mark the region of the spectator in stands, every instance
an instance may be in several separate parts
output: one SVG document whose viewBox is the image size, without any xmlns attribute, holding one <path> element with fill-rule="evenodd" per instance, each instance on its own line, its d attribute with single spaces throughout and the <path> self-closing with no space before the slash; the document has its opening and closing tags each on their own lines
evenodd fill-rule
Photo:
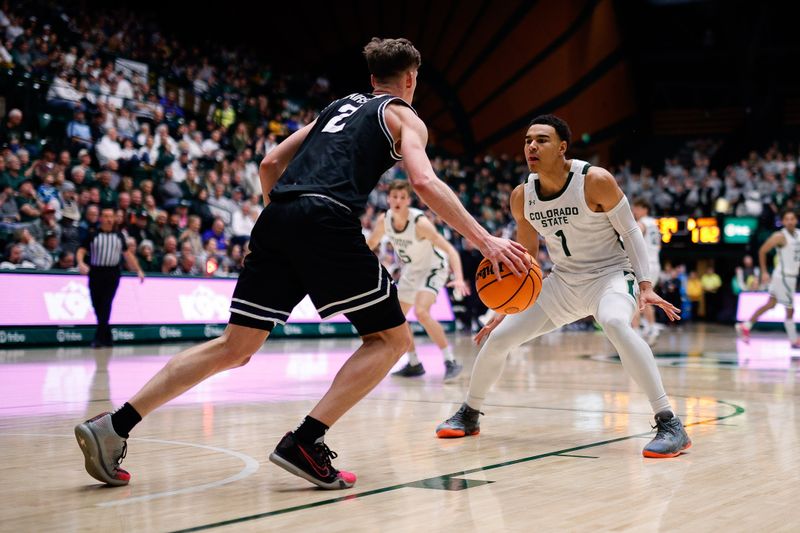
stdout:
<svg viewBox="0 0 800 533">
<path fill-rule="evenodd" d="M 193 276 L 201 273 L 196 262 L 196 257 L 190 249 L 189 251 L 183 252 L 178 262 L 178 266 L 173 273 L 177 275 Z"/>
<path fill-rule="evenodd" d="M 231 242 L 241 244 L 248 241 L 253 228 L 255 225 L 255 219 L 252 215 L 251 205 L 245 201 L 239 209 L 234 212 L 231 228 L 233 238 L 232 236 Z"/>
<path fill-rule="evenodd" d="M 23 246 L 20 244 L 11 244 L 7 249 L 5 260 L 0 265 L 0 269 L 9 269 L 24 268 L 35 269 L 36 265 L 23 257 Z"/>
<path fill-rule="evenodd" d="M 201 225 L 201 221 L 200 216 L 192 215 L 188 217 L 188 221 L 186 229 L 182 232 L 179 238 L 179 242 L 182 246 L 185 241 L 189 243 L 194 254 L 199 257 L 203 250 L 203 240 L 200 233 Z"/>
<path fill-rule="evenodd" d="M 10 154 L 5 158 L 6 170 L 0 177 L 0 188 L 7 186 L 14 190 L 18 190 L 20 185 L 25 178 L 23 173 L 20 159 L 16 155 Z"/>
<path fill-rule="evenodd" d="M 29 179 L 25 179 L 19 186 L 18 193 L 15 199 L 20 215 L 20 222 L 33 222 L 39 218 L 44 205 L 37 197 L 33 187 L 33 182 Z"/>
<path fill-rule="evenodd" d="M 172 253 L 166 253 L 161 261 L 161 270 L 162 274 L 171 274 L 175 273 L 178 266 L 178 261 L 176 256 Z"/>
<path fill-rule="evenodd" d="M 52 265 L 53 259 L 43 245 L 36 241 L 27 228 L 24 228 L 17 231 L 15 238 L 16 242 L 22 246 L 22 259 L 30 262 L 34 264 L 36 269 L 41 270 L 48 270 Z"/>
<path fill-rule="evenodd" d="M 214 111 L 213 118 L 213 122 L 219 126 L 227 130 L 236 120 L 236 112 L 233 108 L 229 99 L 225 98 L 222 103 L 222 106 Z"/>
<path fill-rule="evenodd" d="M 58 234 L 51 230 L 45 231 L 43 242 L 43 246 L 50 255 L 52 260 L 52 264 L 55 264 L 58 260 L 62 251 L 60 244 L 60 239 Z"/>
<path fill-rule="evenodd" d="M 86 123 L 83 109 L 76 109 L 73 120 L 68 124 L 66 133 L 71 142 L 71 153 L 77 153 L 82 149 L 91 149 L 93 146 L 93 139 L 90 126 Z"/>
<path fill-rule="evenodd" d="M 716 321 L 719 311 L 719 302 L 720 290 L 722 283 L 720 276 L 714 270 L 713 266 L 709 266 L 701 277 L 701 282 L 706 310 L 706 319 L 712 321 Z"/>
<path fill-rule="evenodd" d="M 158 188 L 158 194 L 159 204 L 168 209 L 174 208 L 182 198 L 183 192 L 179 184 L 174 181 L 173 176 L 173 171 L 171 167 L 164 168 L 164 177 L 162 182 Z"/>
<path fill-rule="evenodd" d="M 25 141 L 25 134 L 23 124 L 23 114 L 20 109 L 14 108 L 9 111 L 5 121 L 0 126 L 0 147 L 21 147 Z M 11 149 L 16 151 L 16 148 Z"/>
<path fill-rule="evenodd" d="M 62 231 L 61 227 L 56 220 L 56 213 L 54 208 L 46 204 L 42 209 L 40 217 L 28 226 L 31 234 L 37 241 L 44 243 L 44 238 L 47 232 L 52 232 L 57 238 L 60 244 Z"/>
<path fill-rule="evenodd" d="M 226 250 L 228 245 L 225 233 L 225 225 L 222 219 L 218 217 L 214 221 L 211 228 L 203 233 L 202 237 L 204 242 L 211 238 L 217 239 L 217 249 L 223 252 Z"/>
<path fill-rule="evenodd" d="M 53 268 L 64 270 L 77 271 L 75 260 L 75 255 L 73 251 L 62 250 L 55 265 L 54 264 Z"/>
<path fill-rule="evenodd" d="M 99 218 L 100 212 L 98 204 L 94 203 L 87 206 L 85 211 L 83 220 L 79 224 L 79 237 L 81 242 L 88 238 L 89 234 L 96 228 L 99 222 Z"/>
<path fill-rule="evenodd" d="M 14 200 L 13 190 L 7 186 L 4 187 L 0 186 L 0 224 L 14 224 L 19 221 L 20 217 L 18 208 L 16 203 Z"/>
<path fill-rule="evenodd" d="M 703 287 L 699 276 L 697 272 L 693 270 L 689 273 L 686 285 L 686 293 L 691 305 L 691 320 L 698 320 L 700 316 L 705 316 L 705 307 L 703 299 Z"/>
<path fill-rule="evenodd" d="M 119 143 L 117 130 L 113 127 L 110 127 L 95 148 L 98 161 L 101 166 L 105 166 L 109 161 L 118 161 L 122 154 L 122 149 Z"/>
<path fill-rule="evenodd" d="M 742 264 L 736 268 L 735 275 L 735 280 L 739 290 L 742 291 L 758 291 L 760 287 L 760 282 L 761 276 L 759 267 L 754 265 L 752 256 L 748 254 L 743 257 Z"/>
<path fill-rule="evenodd" d="M 146 239 L 141 241 L 138 247 L 138 260 L 141 267 L 145 272 L 159 272 L 161 269 L 159 262 L 154 252 L 154 245 L 152 241 Z"/>
</svg>

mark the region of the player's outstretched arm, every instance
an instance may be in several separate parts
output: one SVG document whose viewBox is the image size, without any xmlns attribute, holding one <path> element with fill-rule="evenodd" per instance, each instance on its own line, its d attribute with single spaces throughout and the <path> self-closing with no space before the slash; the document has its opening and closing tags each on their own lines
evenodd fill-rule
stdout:
<svg viewBox="0 0 800 533">
<path fill-rule="evenodd" d="M 418 237 L 427 239 L 437 248 L 444 251 L 448 257 L 449 264 L 455 280 L 448 285 L 467 297 L 470 293 L 470 286 L 464 280 L 461 260 L 457 250 L 436 229 L 432 222 L 427 217 L 423 216 L 418 220 L 416 227 L 416 232 Z"/>
<path fill-rule="evenodd" d="M 423 201 L 449 225 L 475 245 L 486 258 L 490 260 L 499 276 L 499 262 L 505 262 L 517 276 L 523 275 L 530 267 L 524 248 L 516 242 L 491 236 L 464 208 L 453 191 L 435 175 L 425 151 L 427 140 L 427 130 L 424 124 L 411 109 L 398 105 L 389 105 L 385 115 L 394 139 L 400 139 L 400 150 L 411 185 Z"/>
<path fill-rule="evenodd" d="M 525 247 L 530 255 L 535 258 L 538 254 L 539 246 L 539 234 L 525 218 L 524 209 L 524 185 L 520 184 L 512 192 L 510 199 L 510 206 L 512 215 L 516 221 L 517 229 L 516 240 Z"/>
<path fill-rule="evenodd" d="M 385 233 L 385 213 L 381 213 L 377 218 L 373 226 L 372 232 L 367 240 L 367 244 L 370 250 L 374 250 L 379 245 L 381 240 Z"/>
<path fill-rule="evenodd" d="M 293 133 L 265 156 L 259 166 L 259 174 L 262 191 L 263 200 L 265 205 L 269 203 L 268 195 L 279 179 L 315 124 L 316 120 Z"/>
<path fill-rule="evenodd" d="M 524 211 L 524 185 L 518 185 L 512 192 L 510 199 L 510 203 L 511 211 L 517 225 L 517 231 L 516 240 L 526 248 L 531 256 L 535 258 L 538 254 L 539 246 L 539 235 L 532 225 L 526 221 Z M 475 335 L 474 340 L 475 344 L 480 344 L 504 319 L 506 315 L 498 313 L 494 315 L 490 321 Z"/>
<path fill-rule="evenodd" d="M 759 263 L 761 270 L 761 282 L 767 285 L 770 281 L 770 275 L 767 266 L 767 256 L 770 251 L 777 247 L 785 246 L 786 242 L 785 238 L 781 232 L 777 231 L 772 234 L 762 245 L 759 249 Z"/>
<path fill-rule="evenodd" d="M 592 167 L 587 174 L 585 189 L 587 203 L 590 208 L 599 207 L 601 211 L 606 213 L 612 226 L 625 242 L 625 249 L 639 284 L 640 292 L 638 301 L 640 313 L 644 310 L 647 305 L 655 305 L 661 308 L 670 320 L 680 320 L 679 309 L 654 293 L 651 275 L 649 271 L 649 260 L 643 235 L 634 217 L 627 199 L 611 174 L 607 171 L 599 167 Z"/>
</svg>

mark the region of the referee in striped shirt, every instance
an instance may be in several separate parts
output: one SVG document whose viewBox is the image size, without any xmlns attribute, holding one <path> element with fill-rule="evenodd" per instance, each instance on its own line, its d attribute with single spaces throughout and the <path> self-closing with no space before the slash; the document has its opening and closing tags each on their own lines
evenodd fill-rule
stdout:
<svg viewBox="0 0 800 533">
<path fill-rule="evenodd" d="M 141 282 L 144 280 L 144 274 L 134 254 L 126 249 L 125 236 L 114 228 L 114 211 L 110 209 L 103 209 L 100 216 L 99 227 L 89 233 L 77 252 L 77 260 L 80 272 L 88 275 L 90 293 L 98 324 L 92 347 L 112 346 L 112 337 L 109 322 L 113 299 L 117 290 L 121 274 L 121 263 L 123 256 L 130 270 L 136 271 Z M 88 255 L 88 265 L 86 260 Z"/>
</svg>

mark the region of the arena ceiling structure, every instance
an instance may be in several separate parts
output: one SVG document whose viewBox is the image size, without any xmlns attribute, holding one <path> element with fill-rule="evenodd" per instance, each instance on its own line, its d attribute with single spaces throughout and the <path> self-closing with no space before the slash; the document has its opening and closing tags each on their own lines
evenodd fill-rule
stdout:
<svg viewBox="0 0 800 533">
<path fill-rule="evenodd" d="M 698 135 L 755 131 L 791 120 L 800 125 L 799 69 L 792 67 L 800 57 L 791 18 L 771 1 L 752 5 L 738 0 L 564 0 L 556 3 L 537 0 L 410 0 L 391 2 L 348 0 L 332 2 L 284 2 L 261 5 L 229 0 L 227 8 L 174 27 L 188 36 L 209 41 L 248 42 L 274 63 L 327 75 L 338 95 L 370 90 L 367 69 L 360 51 L 372 36 L 410 38 L 424 57 L 414 104 L 431 131 L 431 144 L 452 154 L 519 153 L 526 125 L 538 113 L 557 113 L 572 125 L 576 155 L 600 154 L 606 161 L 613 145 L 623 138 L 628 147 L 655 135 Z M 155 17 L 179 20 L 186 15 L 187 2 L 159 4 Z M 130 8 L 153 7 L 153 2 L 142 0 Z"/>
</svg>

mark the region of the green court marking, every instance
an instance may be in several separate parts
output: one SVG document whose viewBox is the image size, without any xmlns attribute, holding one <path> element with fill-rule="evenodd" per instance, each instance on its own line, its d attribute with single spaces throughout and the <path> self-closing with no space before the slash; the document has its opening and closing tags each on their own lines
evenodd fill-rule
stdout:
<svg viewBox="0 0 800 533">
<path fill-rule="evenodd" d="M 600 457 L 595 456 L 582 455 L 574 454 L 568 454 L 564 453 L 566 454 L 555 454 L 556 456 L 563 457 L 583 458 L 592 459 L 596 459 Z"/>
<path fill-rule="evenodd" d="M 452 478 L 538 460 L 547 457 L 559 456 L 636 438 L 645 438 L 653 432 L 647 432 L 587 444 L 489 465 L 406 483 L 399 484 L 324 500 L 226 520 L 175 531 L 171 533 L 185 533 L 212 529 L 256 520 L 356 499 L 406 488 L 438 488 L 444 490 L 459 490 L 489 483 L 475 480 L 457 480 L 451 483 Z M 716 402 L 733 408 L 734 412 L 730 414 L 686 424 L 686 427 L 713 423 L 743 414 L 746 410 L 742 407 L 720 399 Z M 458 486 L 464 484 L 463 489 L 448 489 L 442 487 L 449 486 Z"/>
</svg>

